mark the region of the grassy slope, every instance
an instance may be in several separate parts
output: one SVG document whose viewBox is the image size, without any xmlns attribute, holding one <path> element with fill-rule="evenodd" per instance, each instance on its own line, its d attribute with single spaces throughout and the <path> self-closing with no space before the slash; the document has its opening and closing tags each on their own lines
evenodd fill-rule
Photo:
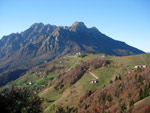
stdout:
<svg viewBox="0 0 150 113">
<path fill-rule="evenodd" d="M 51 103 L 52 106 L 54 104 L 59 105 L 73 107 L 75 107 L 78 103 L 81 97 L 85 94 L 87 90 L 95 89 L 99 87 L 102 87 L 110 82 L 110 80 L 112 80 L 120 71 L 119 69 L 109 68 L 99 68 L 99 69 L 92 71 L 90 72 L 92 72 L 98 76 L 99 78 L 99 82 L 96 84 L 91 84 L 90 81 L 91 80 L 95 78 L 88 73 L 88 72 L 84 74 L 80 80 L 71 87 L 64 91 L 63 94 L 59 94 L 59 98 L 56 99 L 56 101 Z M 50 97 L 50 96 L 47 98 L 47 96 L 45 95 L 52 94 L 50 93 L 54 91 L 51 88 L 47 93 L 41 96 L 44 96 L 42 97 L 49 99 L 53 99 L 55 97 Z M 45 113 L 52 112 L 49 108 L 51 107 L 48 107 L 45 111 Z M 53 96 L 55 96 L 54 94 Z"/>
<path fill-rule="evenodd" d="M 55 90 L 54 87 L 53 82 L 52 86 L 48 87 L 47 86 L 48 81 L 52 78 L 55 78 L 59 73 L 59 69 L 54 73 L 53 71 L 44 76 L 46 77 L 45 78 L 41 78 L 38 73 L 28 73 L 11 83 L 8 85 L 14 85 L 14 84 L 26 86 L 31 87 L 39 87 L 44 84 L 46 86 L 44 90 L 43 88 L 39 94 L 39 95 L 44 98 L 47 99 L 47 102 L 43 105 L 45 109 L 45 113 L 47 113 L 52 112 L 50 108 L 52 105 L 57 104 L 55 105 L 60 105 L 72 107 L 77 105 L 80 99 L 85 93 L 88 90 L 95 89 L 99 87 L 102 87 L 110 82 L 110 80 L 115 79 L 116 76 L 123 75 L 127 72 L 128 69 L 125 67 L 123 66 L 128 66 L 131 68 L 132 68 L 136 65 L 141 65 L 145 64 L 146 65 L 150 65 L 150 54 L 141 54 L 143 55 L 139 55 L 120 57 L 114 57 L 110 56 L 106 57 L 106 59 L 113 60 L 115 63 L 113 66 L 108 67 L 105 67 L 94 70 L 92 70 L 90 71 L 99 77 L 99 82 L 96 84 L 90 84 L 90 80 L 94 79 L 93 78 L 93 76 L 92 76 L 87 72 L 83 75 L 81 79 L 72 86 L 64 91 L 65 92 L 61 93 Z M 66 56 L 62 61 L 62 63 L 56 62 L 55 65 L 57 66 L 61 66 L 68 67 L 61 70 L 65 72 L 73 68 L 82 61 L 84 61 L 95 58 L 102 58 L 103 55 L 99 54 L 94 54 L 96 55 L 89 55 L 83 58 L 82 57 Z M 32 80 L 36 83 L 35 84 L 31 86 L 25 84 L 27 83 Z M 115 65 L 117 65 L 118 66 L 114 66 Z M 44 73 L 43 71 L 42 74 Z"/>
<path fill-rule="evenodd" d="M 83 75 L 81 79 L 71 87 L 67 89 L 61 94 L 57 93 L 59 95 L 57 99 L 55 98 L 56 101 L 48 104 L 50 104 L 50 105 L 45 111 L 45 113 L 53 112 L 50 110 L 50 106 L 54 105 L 53 104 L 65 106 L 74 107 L 77 105 L 81 97 L 85 94 L 87 90 L 95 89 L 99 87 L 102 87 L 110 82 L 110 80 L 114 79 L 118 74 L 122 70 L 115 68 L 117 69 L 113 68 L 109 68 L 105 67 L 104 68 L 100 68 L 96 70 L 90 71 L 92 72 L 98 76 L 99 78 L 99 82 L 96 84 L 91 84 L 90 81 L 91 80 L 95 78 L 92 76 L 87 72 Z M 42 97 L 47 98 L 49 100 L 50 100 L 54 99 L 55 95 L 53 95 L 54 94 L 50 92 L 54 92 L 53 89 L 49 89 L 49 91 L 48 91 L 44 94 L 40 93 L 42 94 Z M 47 97 L 48 94 L 51 94 L 51 96 L 49 96 Z M 55 92 L 57 92 L 56 89 Z"/>
<path fill-rule="evenodd" d="M 89 72 L 85 73 L 81 79 L 76 83 L 74 85 L 67 89 L 61 94 L 54 89 L 52 85 L 51 88 L 45 89 L 42 93 L 41 91 L 40 96 L 44 97 L 45 98 L 49 101 L 51 100 L 55 100 L 54 102 L 50 102 L 50 104 L 48 101 L 49 107 L 45 109 L 45 113 L 52 112 L 50 108 L 53 104 L 66 106 L 73 107 L 77 105 L 80 99 L 80 97 L 82 97 L 85 93 L 88 90 L 92 89 L 96 89 L 96 87 L 102 86 L 110 81 L 111 77 L 110 77 L 108 81 L 104 83 L 100 82 L 97 84 L 90 84 L 90 80 L 94 79 L 93 78 L 93 76 L 92 76 L 88 73 Z M 83 58 L 79 57 L 74 57 L 70 56 L 66 57 L 66 61 L 63 62 L 63 65 L 67 65 L 68 64 L 70 65 L 70 69 L 68 69 L 69 71 L 72 67 L 73 68 L 78 64 L 79 64 L 81 60 L 84 61 L 86 61 L 90 59 L 98 58 L 102 58 L 102 55 L 89 55 Z M 103 75 L 103 72 L 97 76 L 101 76 L 98 78 L 103 78 L 105 74 L 105 72 Z M 99 70 L 98 68 L 97 72 Z M 100 79 L 99 81 L 101 81 Z M 56 99 L 55 97 L 56 95 Z M 111 72 L 111 69 L 110 70 Z M 53 93 L 54 92 L 56 93 Z"/>
<path fill-rule="evenodd" d="M 121 57 L 112 57 L 112 61 L 113 60 L 121 64 L 127 65 L 131 67 L 134 67 L 136 65 L 150 65 L 150 54 L 142 54 L 140 55 L 127 56 Z"/>
<path fill-rule="evenodd" d="M 67 106 L 72 107 L 77 105 L 80 99 L 85 93 L 86 91 L 91 89 L 95 89 L 99 87 L 101 87 L 109 83 L 111 81 L 109 80 L 115 79 L 116 76 L 123 75 L 124 72 L 127 73 L 127 67 L 126 69 L 122 66 L 120 65 L 122 64 L 126 66 L 130 66 L 132 68 L 136 65 L 141 65 L 145 64 L 146 65 L 150 65 L 150 55 L 145 54 L 143 55 L 128 56 L 124 57 L 106 57 L 106 59 L 109 59 L 115 61 L 113 62 L 117 62 L 118 67 L 108 67 L 100 68 L 96 70 L 92 70 L 91 72 L 92 72 L 99 77 L 99 82 L 96 84 L 92 84 L 91 85 L 90 80 L 94 79 L 88 72 L 84 74 L 82 78 L 76 83 L 71 87 L 67 89 L 61 94 L 59 94 L 59 96 L 56 100 L 55 102 L 50 103 L 50 105 L 56 104 L 57 105 Z M 89 60 L 89 59 L 94 58 L 101 58 L 101 55 L 90 55 L 86 57 L 85 56 L 84 60 Z M 72 61 L 75 61 L 75 65 L 79 63 L 80 60 L 82 60 L 84 59 L 79 58 L 75 58 L 71 57 Z M 45 98 L 47 97 L 44 95 L 51 94 L 52 91 L 53 93 L 53 90 L 51 90 L 47 91 L 47 94 L 43 95 L 41 96 Z M 45 113 L 52 112 L 51 110 L 50 112 L 50 107 L 48 107 L 45 111 Z M 53 99 L 53 96 L 52 98 L 48 97 L 48 99 Z M 71 63 L 72 67 L 74 64 L 74 63 Z M 78 62 L 76 62 L 77 60 Z"/>
</svg>

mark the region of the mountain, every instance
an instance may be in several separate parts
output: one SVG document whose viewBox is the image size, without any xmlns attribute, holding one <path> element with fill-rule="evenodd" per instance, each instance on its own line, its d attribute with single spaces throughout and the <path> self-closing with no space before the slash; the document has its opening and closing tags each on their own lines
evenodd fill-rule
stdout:
<svg viewBox="0 0 150 113">
<path fill-rule="evenodd" d="M 28 29 L 23 32 L 10 34 L 9 36 L 4 36 L 0 41 L 0 93 L 8 90 L 9 91 L 14 88 L 27 88 L 42 98 L 42 102 L 43 113 L 106 113 L 119 113 L 149 113 L 150 111 L 150 54 L 141 54 L 144 52 L 126 44 L 123 42 L 117 41 L 103 34 L 95 27 L 87 28 L 83 22 L 75 22 L 73 25 L 69 26 L 44 25 L 43 23 L 35 23 Z M 23 105 L 24 101 L 20 100 Z M 139 66 L 139 69 L 134 67 Z M 13 104 L 18 107 L 18 104 Z M 135 54 L 139 54 L 141 55 L 133 55 Z"/>
<path fill-rule="evenodd" d="M 122 56 L 127 55 L 131 55 L 144 53 L 144 52 L 135 48 L 130 46 L 123 42 L 115 40 L 101 33 L 98 29 L 94 27 L 90 28 L 87 28 L 83 22 L 76 22 L 70 26 L 59 26 L 51 25 L 49 24 L 45 25 L 42 23 L 36 23 L 34 24 L 28 29 L 23 32 L 19 33 L 13 33 L 7 36 L 2 37 L 0 41 L 0 72 L 2 72 L 6 70 L 7 69 L 26 68 L 32 67 L 32 66 L 40 64 L 46 61 L 49 61 L 57 57 L 65 55 L 69 53 L 85 51 L 100 53 L 105 53 L 103 54 Z"/>
</svg>

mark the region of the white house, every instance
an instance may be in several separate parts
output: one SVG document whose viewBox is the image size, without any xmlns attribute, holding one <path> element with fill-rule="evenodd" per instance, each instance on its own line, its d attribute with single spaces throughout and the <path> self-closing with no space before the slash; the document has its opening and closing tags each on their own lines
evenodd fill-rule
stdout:
<svg viewBox="0 0 150 113">
<path fill-rule="evenodd" d="M 35 82 L 31 81 L 27 84 L 31 85 L 34 84 L 34 83 Z"/>
<path fill-rule="evenodd" d="M 98 80 L 96 78 L 95 80 L 91 80 L 90 83 L 93 84 L 98 83 Z"/>
</svg>

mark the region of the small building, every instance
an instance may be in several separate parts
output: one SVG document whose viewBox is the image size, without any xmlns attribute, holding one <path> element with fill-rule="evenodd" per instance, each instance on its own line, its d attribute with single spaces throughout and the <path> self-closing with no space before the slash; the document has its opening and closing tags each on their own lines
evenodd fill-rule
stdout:
<svg viewBox="0 0 150 113">
<path fill-rule="evenodd" d="M 105 58 L 107 56 L 103 55 L 102 58 Z"/>
<path fill-rule="evenodd" d="M 95 80 L 91 80 L 90 83 L 93 84 L 98 83 L 98 80 L 96 78 Z"/>
<path fill-rule="evenodd" d="M 147 66 L 146 65 L 142 65 L 142 68 L 146 68 Z"/>
<path fill-rule="evenodd" d="M 47 63 L 49 61 L 45 60 L 44 63 Z"/>
<path fill-rule="evenodd" d="M 81 52 L 78 52 L 74 55 L 77 57 L 81 55 Z"/>
<path fill-rule="evenodd" d="M 35 83 L 32 81 L 31 81 L 27 84 L 32 85 Z"/>
<path fill-rule="evenodd" d="M 102 58 L 106 58 L 107 56 L 105 53 L 102 57 Z"/>
</svg>

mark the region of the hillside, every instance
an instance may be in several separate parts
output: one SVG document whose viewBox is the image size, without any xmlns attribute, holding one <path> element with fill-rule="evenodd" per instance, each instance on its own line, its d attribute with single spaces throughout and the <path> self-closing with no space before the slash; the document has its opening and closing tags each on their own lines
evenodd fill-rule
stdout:
<svg viewBox="0 0 150 113">
<path fill-rule="evenodd" d="M 49 113 L 50 112 L 55 113 L 60 110 L 65 112 L 69 111 L 70 112 L 79 112 L 83 113 L 90 112 L 88 113 L 101 112 L 121 112 L 125 112 L 132 111 L 133 113 L 139 111 L 139 107 L 142 112 L 140 113 L 147 113 L 143 111 L 148 109 L 150 105 L 146 104 L 147 107 L 142 107 L 144 102 L 148 103 L 149 98 L 147 97 L 150 93 L 142 93 L 143 97 L 139 97 L 139 93 L 142 88 L 142 92 L 149 91 L 149 82 L 150 77 L 149 73 L 150 69 L 148 66 L 146 69 L 135 69 L 134 66 L 137 65 L 145 65 L 149 66 L 150 55 L 148 54 L 137 55 L 121 57 L 106 56 L 102 54 L 80 53 L 82 54 L 78 56 L 75 54 L 68 55 L 64 57 L 58 58 L 50 62 L 34 67 L 28 71 L 23 76 L 16 80 L 6 85 L 1 88 L 7 88 L 12 86 L 25 87 L 32 87 L 40 96 L 44 98 L 43 108 L 45 113 Z M 91 83 L 91 81 L 97 79 L 91 74 L 93 74 L 98 78 L 96 83 Z"/>
<path fill-rule="evenodd" d="M 135 69 L 134 68 L 129 66 L 129 67 L 123 64 L 119 64 L 118 62 L 113 62 L 109 65 L 96 69 L 90 71 L 94 73 L 100 78 L 98 80 L 99 82 L 95 84 L 91 84 L 90 81 L 94 79 L 88 72 L 82 75 L 81 79 L 79 79 L 76 83 L 72 85 L 61 93 L 52 86 L 52 87 L 45 90 L 41 93 L 39 94 L 43 97 L 45 97 L 49 100 L 46 101 L 53 100 L 50 104 L 51 107 L 48 107 L 45 111 L 45 112 L 49 112 L 55 110 L 64 109 L 64 111 L 67 111 L 67 109 L 72 109 L 72 113 L 74 110 L 82 113 L 87 112 L 91 113 L 98 112 L 103 112 L 102 109 L 106 112 L 114 112 L 119 112 L 122 110 L 120 109 L 124 110 L 123 112 L 131 111 L 135 109 L 137 107 L 132 108 L 134 103 L 135 103 L 144 98 L 146 97 L 141 97 L 143 98 L 139 99 L 139 91 L 140 91 L 139 87 L 143 89 L 149 85 L 149 68 L 148 68 L 144 70 L 140 70 L 134 71 Z M 105 100 L 99 103 L 98 100 L 100 100 L 99 94 L 100 96 L 102 92 L 105 91 L 106 95 L 109 90 L 113 92 L 108 93 L 108 97 L 107 96 L 105 97 L 110 99 L 110 100 Z M 106 101 L 106 106 L 101 106 L 101 108 L 99 111 L 99 105 L 103 105 Z M 124 103 L 125 101 L 125 107 L 129 107 L 128 108 L 124 108 L 122 109 L 121 107 Z M 113 91 L 116 91 L 118 96 L 116 97 L 112 97 L 115 96 L 115 92 Z M 110 105 L 109 101 L 111 101 L 112 98 L 114 102 L 113 101 Z M 113 106 L 111 105 L 115 104 L 116 102 L 116 108 Z M 97 109 L 97 111 L 92 111 L 93 109 Z M 109 55 L 106 59 L 110 59 Z M 109 105 L 110 109 L 106 109 Z M 136 56 L 131 56 L 137 58 L 139 58 Z M 133 89 L 132 90 L 129 88 L 133 87 Z M 60 88 L 60 91 L 62 91 L 62 88 Z M 150 105 L 148 103 L 148 109 Z M 98 109 L 94 107 L 98 106 Z M 143 111 L 142 111 L 142 113 L 147 113 Z M 146 55 L 140 55 L 143 56 L 148 56 Z M 142 64 L 142 62 L 145 63 L 141 60 L 140 60 Z M 139 79 L 141 79 L 142 78 L 141 82 Z M 117 110 L 118 111 L 113 111 L 113 110 Z M 55 92 L 54 94 L 51 92 Z M 53 95 L 57 95 L 56 97 Z M 133 98 L 133 102 L 132 104 L 132 100 Z M 150 59 L 148 58 L 149 59 L 144 59 L 146 60 Z M 65 107 L 68 106 L 68 108 Z M 144 80 L 144 85 L 143 83 Z M 136 87 L 134 86 L 137 85 Z M 53 109 L 50 108 L 55 108 Z"/>
<path fill-rule="evenodd" d="M 84 113 L 88 112 L 92 113 L 103 112 L 109 112 L 113 113 L 120 112 L 129 112 L 136 113 L 134 112 L 146 113 L 150 112 L 150 107 L 149 98 L 145 98 L 146 97 L 150 96 L 150 77 L 149 72 L 150 74 L 150 68 L 142 69 L 143 70 L 140 69 L 123 76 L 118 80 L 119 79 L 115 79 L 112 83 L 108 85 L 103 88 L 97 89 L 98 90 L 91 92 L 93 91 L 88 92 L 86 95 L 81 98 L 80 103 L 78 107 L 78 112 L 80 113 Z M 141 101 L 146 101 L 142 103 L 146 105 L 139 104 L 143 102 Z M 142 100 L 144 97 L 145 99 L 146 100 Z"/>
<path fill-rule="evenodd" d="M 59 26 L 51 25 L 49 24 L 45 25 L 42 23 L 36 23 L 26 30 L 20 33 L 13 33 L 7 36 L 2 37 L 0 41 L 0 73 L 8 69 L 26 68 L 28 68 L 28 69 L 33 66 L 44 63 L 45 61 L 49 61 L 57 57 L 58 57 L 69 54 L 70 53 L 78 52 L 87 51 L 106 54 L 111 55 L 123 56 L 126 55 L 131 55 L 144 53 L 144 52 L 126 44 L 126 43 L 119 41 L 113 39 L 101 33 L 98 29 L 94 27 L 90 28 L 87 28 L 83 22 L 76 22 L 70 26 Z"/>
</svg>

